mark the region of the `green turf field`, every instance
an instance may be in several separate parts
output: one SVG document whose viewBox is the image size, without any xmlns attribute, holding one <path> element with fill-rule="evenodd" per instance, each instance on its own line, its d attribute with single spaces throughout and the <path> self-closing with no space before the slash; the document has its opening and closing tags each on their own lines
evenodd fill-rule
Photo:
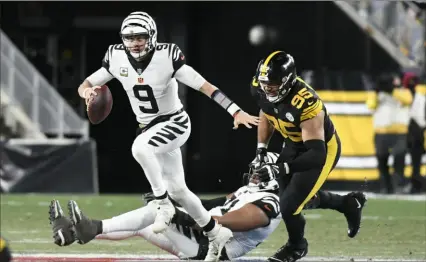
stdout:
<svg viewBox="0 0 426 262">
<path fill-rule="evenodd" d="M 304 212 L 307 219 L 306 235 L 310 243 L 309 256 L 334 257 L 356 257 L 379 258 L 412 259 L 426 259 L 426 203 L 421 201 L 385 200 L 369 199 L 365 212 L 361 231 L 355 239 L 349 239 L 346 234 L 346 222 L 342 214 L 331 211 L 310 211 Z M 64 253 L 135 254 L 165 254 L 164 252 L 141 239 L 135 238 L 124 241 L 117 241 L 97 240 L 83 246 L 77 244 L 67 247 L 60 248 L 53 244 L 48 219 L 48 205 L 54 196 L 29 194 L 27 195 L 1 195 L 1 234 L 9 241 L 13 251 L 19 253 Z M 72 199 L 76 200 L 83 211 L 90 217 L 101 219 L 107 218 L 139 207 L 144 204 L 140 196 L 121 196 L 113 195 L 91 196 L 67 196 L 61 195 L 55 197 L 61 201 L 62 207 L 66 208 L 67 200 Z M 269 239 L 249 254 L 255 256 L 268 256 L 275 252 L 287 239 L 285 228 L 282 223 Z"/>
</svg>

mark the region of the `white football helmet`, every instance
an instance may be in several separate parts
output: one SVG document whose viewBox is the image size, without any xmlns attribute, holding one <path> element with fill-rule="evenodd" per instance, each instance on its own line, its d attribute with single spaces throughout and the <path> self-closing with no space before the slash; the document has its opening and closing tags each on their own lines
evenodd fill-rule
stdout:
<svg viewBox="0 0 426 262">
<path fill-rule="evenodd" d="M 266 182 L 260 182 L 258 183 L 254 182 L 256 174 L 256 170 L 252 167 L 250 165 L 249 172 L 244 174 L 243 177 L 243 183 L 251 190 L 255 192 L 258 191 L 272 191 L 276 190 L 280 187 L 279 186 L 278 182 L 274 179 Z M 274 164 L 277 162 L 279 155 L 278 153 L 271 152 L 267 152 L 265 164 Z"/>
<path fill-rule="evenodd" d="M 154 50 L 157 44 L 157 28 L 155 22 L 151 16 L 144 12 L 133 12 L 126 17 L 123 22 L 121 26 L 120 36 L 122 39 L 124 45 L 128 51 L 135 59 L 140 60 L 150 52 Z M 143 45 L 138 44 L 136 40 L 138 36 L 146 39 L 146 43 Z"/>
</svg>

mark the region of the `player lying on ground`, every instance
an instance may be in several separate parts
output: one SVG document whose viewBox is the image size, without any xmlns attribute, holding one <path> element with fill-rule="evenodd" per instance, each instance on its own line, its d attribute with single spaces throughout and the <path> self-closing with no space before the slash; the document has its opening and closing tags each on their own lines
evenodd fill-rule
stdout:
<svg viewBox="0 0 426 262">
<path fill-rule="evenodd" d="M 148 205 L 113 218 L 102 220 L 90 219 L 83 215 L 76 202 L 70 201 L 68 205 L 71 220 L 63 215 L 63 212 L 57 200 L 53 200 L 49 208 L 50 222 L 53 228 L 54 240 L 57 245 L 64 246 L 72 244 L 76 239 L 76 234 L 89 241 L 95 239 L 121 240 L 136 236 L 142 237 L 151 243 L 180 258 L 203 259 L 207 255 L 208 240 L 201 232 L 192 218 L 187 214 L 183 208 L 177 207 L 177 211 L 169 227 L 161 234 L 153 233 L 152 226 L 155 216 L 155 207 L 152 203 L 153 196 L 147 197 Z M 233 259 L 245 255 L 266 239 L 279 225 L 280 219 L 278 197 L 278 183 L 274 180 L 267 179 L 273 176 L 263 174 L 261 183 L 257 174 L 252 168 L 246 175 L 246 185 L 227 196 L 202 201 L 203 205 L 218 222 L 233 231 L 233 239 L 225 245 L 221 255 L 221 260 Z M 345 214 L 350 230 L 360 225 L 360 213 L 355 209 Z M 279 154 L 268 152 L 265 163 L 275 163 Z M 315 208 L 323 208 L 320 204 Z M 318 202 L 317 198 L 313 201 Z"/>
<path fill-rule="evenodd" d="M 153 227 L 154 232 L 159 233 L 166 229 L 174 214 L 175 209 L 169 198 L 169 195 L 186 209 L 207 234 L 210 240 L 209 254 L 205 260 L 214 261 L 219 258 L 215 254 L 219 253 L 223 246 L 232 236 L 232 232 L 218 224 L 203 207 L 199 199 L 186 186 L 180 148 L 187 140 L 191 131 L 191 121 L 184 109 L 178 95 L 178 84 L 176 80 L 206 95 L 226 110 L 234 119 L 234 129 L 242 124 L 250 128 L 258 123 L 258 117 L 250 116 L 242 110 L 219 89 L 207 81 L 191 67 L 186 64 L 185 56 L 177 45 L 173 43 L 157 43 L 157 28 L 154 19 L 145 12 L 133 12 L 123 20 L 120 32 L 122 44 L 110 45 L 102 62 L 102 67 L 87 78 L 78 89 L 79 95 L 85 100 L 89 110 L 98 88 L 115 78 L 121 83 L 128 97 L 132 108 L 140 127 L 131 149 L 133 157 L 140 164 L 156 198 L 154 202 L 158 203 L 157 213 Z"/>
</svg>

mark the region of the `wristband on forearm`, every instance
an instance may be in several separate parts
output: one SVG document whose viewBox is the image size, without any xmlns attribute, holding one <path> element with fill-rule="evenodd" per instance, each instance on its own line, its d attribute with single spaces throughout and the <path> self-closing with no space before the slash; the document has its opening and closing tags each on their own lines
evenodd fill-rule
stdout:
<svg viewBox="0 0 426 262">
<path fill-rule="evenodd" d="M 217 103 L 223 108 L 228 111 L 228 113 L 235 117 L 238 112 L 241 111 L 240 107 L 239 107 L 220 90 L 218 89 L 217 89 L 212 93 L 211 98 L 213 100 Z"/>
<path fill-rule="evenodd" d="M 257 146 L 258 150 L 260 148 L 267 148 L 268 146 L 268 144 L 264 143 L 258 143 Z"/>
</svg>

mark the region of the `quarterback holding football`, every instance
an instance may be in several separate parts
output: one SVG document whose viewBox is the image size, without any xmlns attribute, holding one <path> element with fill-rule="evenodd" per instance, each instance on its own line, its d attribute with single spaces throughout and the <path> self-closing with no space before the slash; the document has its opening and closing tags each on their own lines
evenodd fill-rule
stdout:
<svg viewBox="0 0 426 262">
<path fill-rule="evenodd" d="M 125 18 L 121 26 L 120 36 L 123 44 L 110 45 L 102 61 L 102 67 L 87 78 L 78 89 L 78 93 L 85 100 L 90 112 L 92 102 L 98 94 L 97 90 L 114 78 L 120 81 L 129 99 L 133 111 L 139 124 L 138 134 L 131 148 L 133 156 L 141 166 L 150 184 L 155 197 L 156 215 L 152 228 L 154 233 L 164 232 L 168 227 L 175 213 L 175 208 L 170 200 L 169 196 L 178 202 L 203 229 L 209 240 L 209 249 L 205 261 L 217 261 L 223 248 L 232 236 L 232 231 L 218 224 L 202 205 L 200 199 L 187 188 L 185 181 L 180 147 L 187 141 L 191 131 L 190 119 L 183 106 L 178 96 L 178 84 L 176 80 L 208 96 L 230 114 L 234 119 L 234 130 L 241 124 L 249 128 L 253 125 L 258 125 L 259 118 L 246 113 L 219 89 L 207 81 L 197 72 L 185 63 L 185 56 L 177 45 L 172 43 L 157 43 L 157 28 L 154 19 L 145 12 L 133 12 Z"/>
</svg>

